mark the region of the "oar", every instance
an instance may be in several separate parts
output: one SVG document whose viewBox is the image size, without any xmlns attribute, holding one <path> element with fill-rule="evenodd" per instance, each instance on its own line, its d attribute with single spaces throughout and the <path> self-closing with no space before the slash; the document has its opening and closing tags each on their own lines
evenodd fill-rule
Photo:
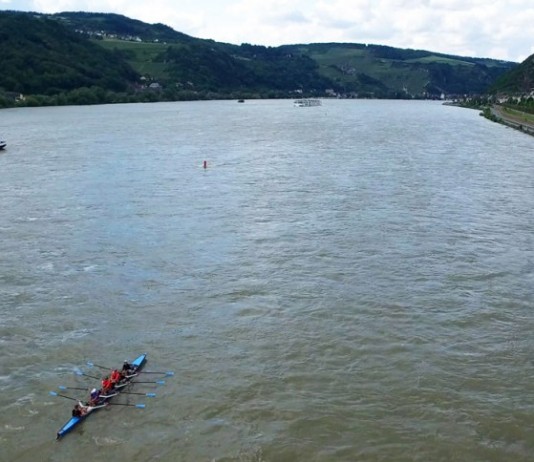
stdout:
<svg viewBox="0 0 534 462">
<path fill-rule="evenodd" d="M 172 371 L 164 371 L 166 372 L 160 371 L 139 371 L 136 373 L 151 374 L 159 374 L 167 376 L 174 376 L 175 373 Z M 87 362 L 87 365 L 91 367 L 96 367 L 107 370 L 111 370 L 113 368 L 111 368 L 104 366 L 91 362 Z"/>
<path fill-rule="evenodd" d="M 138 408 L 143 409 L 145 408 L 145 404 L 138 404 L 120 403 L 107 403 L 107 405 L 116 406 L 129 406 Z"/>
<path fill-rule="evenodd" d="M 60 385 L 60 386 L 57 387 L 61 390 L 81 390 L 88 391 L 90 390 L 86 387 L 69 387 Z"/>
<path fill-rule="evenodd" d="M 57 396 L 72 400 L 79 402 L 80 402 L 80 400 L 76 398 L 71 397 L 61 394 L 58 393 L 53 391 L 51 391 L 48 393 L 52 396 Z"/>
<path fill-rule="evenodd" d="M 139 404 L 119 403 L 114 403 L 106 402 L 105 405 L 113 405 L 128 406 L 140 408 L 144 409 L 145 408 L 145 404 Z M 72 400 L 79 402 L 80 402 L 80 400 L 76 398 L 70 397 L 50 390 L 49 394 L 53 396 L 57 396 Z"/>
<path fill-rule="evenodd" d="M 102 378 L 94 376 L 87 374 L 84 373 L 80 371 L 75 371 L 75 374 L 79 376 L 83 376 L 91 378 L 98 380 L 102 380 L 100 379 Z"/>
<path fill-rule="evenodd" d="M 168 376 L 174 376 L 174 372 L 172 371 L 161 372 L 153 371 L 139 371 L 136 373 L 141 374 L 158 374 Z"/>
<path fill-rule="evenodd" d="M 130 395 L 139 395 L 153 398 L 157 396 L 156 395 L 155 393 L 150 393 L 132 392 L 120 392 L 121 395 L 125 394 Z"/>
<path fill-rule="evenodd" d="M 157 384 L 161 385 L 165 384 L 165 381 L 163 380 L 159 380 L 157 381 L 132 381 L 129 383 L 134 384 Z"/>
<path fill-rule="evenodd" d="M 87 362 L 86 364 L 90 367 L 96 367 L 107 370 L 111 370 L 113 368 L 111 368 L 104 366 L 96 364 L 91 362 Z"/>
</svg>

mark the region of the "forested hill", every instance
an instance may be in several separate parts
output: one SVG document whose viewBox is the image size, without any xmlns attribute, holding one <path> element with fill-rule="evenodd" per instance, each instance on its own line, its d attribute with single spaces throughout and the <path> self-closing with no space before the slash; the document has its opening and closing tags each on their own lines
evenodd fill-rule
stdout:
<svg viewBox="0 0 534 462">
<path fill-rule="evenodd" d="M 291 98 L 297 96 L 326 96 L 380 98 L 434 98 L 484 93 L 503 74 L 516 67 L 516 63 L 480 58 L 461 57 L 420 50 L 407 50 L 377 45 L 330 43 L 268 47 L 246 44 L 234 45 L 191 37 L 162 24 L 148 24 L 116 14 L 69 12 L 48 15 L 3 11 L 0 15 L 1 72 L 0 77 L 0 106 L 51 104 L 85 104 L 109 102 L 228 98 Z"/>
<path fill-rule="evenodd" d="M 2 52 L 0 56 L 0 88 L 4 93 L 4 102 L 8 94 L 39 95 L 58 97 L 80 89 L 93 87 L 114 92 L 122 92 L 137 81 L 140 76 L 122 59 L 117 57 L 117 53 L 106 49 L 65 27 L 58 22 L 37 16 L 4 12 L 0 14 L 0 45 Z"/>
<path fill-rule="evenodd" d="M 499 77 L 495 83 L 489 90 L 491 93 L 520 94 L 529 94 L 534 92 L 534 54 L 533 54 L 518 66 Z"/>
</svg>

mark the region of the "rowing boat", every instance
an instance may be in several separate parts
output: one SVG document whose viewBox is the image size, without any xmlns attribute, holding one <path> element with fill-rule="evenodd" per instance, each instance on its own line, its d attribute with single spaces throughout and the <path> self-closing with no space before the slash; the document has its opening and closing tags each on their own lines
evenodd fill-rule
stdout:
<svg viewBox="0 0 534 462">
<path fill-rule="evenodd" d="M 116 392 L 102 397 L 102 398 L 96 406 L 90 408 L 89 412 L 82 416 L 73 416 L 65 423 L 57 433 L 56 439 L 59 439 L 71 431 L 78 425 L 84 421 L 87 417 L 95 411 L 104 407 L 106 407 L 111 398 L 119 394 L 121 389 L 123 389 L 144 365 L 146 361 L 146 354 L 142 354 L 133 361 L 131 363 L 136 373 L 131 375 L 127 376 L 126 380 L 117 387 L 115 388 Z"/>
<path fill-rule="evenodd" d="M 95 406 L 90 408 L 89 412 L 82 416 L 73 416 L 65 423 L 57 433 L 56 439 L 59 439 L 71 431 L 82 422 L 91 414 L 97 410 L 106 407 L 111 398 L 119 394 L 122 389 L 129 383 L 131 379 L 138 374 L 135 373 L 126 377 L 126 380 L 114 389 L 116 392 L 102 397 L 101 401 Z M 136 358 L 131 364 L 136 372 L 141 370 L 146 361 L 146 353 Z"/>
</svg>

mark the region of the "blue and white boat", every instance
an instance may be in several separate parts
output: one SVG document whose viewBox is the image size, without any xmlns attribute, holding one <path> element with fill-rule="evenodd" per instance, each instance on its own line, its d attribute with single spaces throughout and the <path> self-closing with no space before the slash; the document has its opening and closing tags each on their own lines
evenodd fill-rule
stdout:
<svg viewBox="0 0 534 462">
<path fill-rule="evenodd" d="M 145 363 L 147 354 L 145 353 L 136 358 L 135 360 L 130 363 L 133 367 L 134 373 L 128 376 L 126 380 L 116 387 L 113 393 L 102 398 L 96 406 L 90 408 L 90 411 L 86 414 L 82 416 L 73 416 L 63 425 L 57 433 L 56 439 L 58 440 L 74 429 L 77 426 L 83 422 L 86 418 L 97 410 L 107 406 L 107 403 L 116 395 L 120 394 L 120 390 L 126 386 L 130 381 L 133 378 L 137 375 L 137 372 L 141 370 Z"/>
</svg>

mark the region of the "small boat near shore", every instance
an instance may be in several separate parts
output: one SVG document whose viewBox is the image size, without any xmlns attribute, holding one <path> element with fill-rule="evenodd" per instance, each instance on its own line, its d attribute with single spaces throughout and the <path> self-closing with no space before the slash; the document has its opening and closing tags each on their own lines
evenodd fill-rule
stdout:
<svg viewBox="0 0 534 462">
<path fill-rule="evenodd" d="M 302 99 L 298 99 L 294 101 L 294 106 L 297 107 L 308 107 L 321 106 L 322 104 L 321 99 L 303 98 Z"/>
<path fill-rule="evenodd" d="M 90 407 L 90 411 L 81 416 L 73 416 L 61 427 L 57 433 L 56 437 L 57 441 L 71 431 L 85 420 L 89 415 L 102 408 L 106 407 L 110 404 L 109 401 L 115 396 L 119 395 L 120 393 L 142 369 L 146 361 L 146 354 L 142 354 L 130 363 L 133 368 L 133 373 L 127 376 L 125 380 L 115 387 L 112 393 L 104 396 L 101 396 L 99 402 L 94 406 Z M 58 395 L 70 399 L 74 399 L 63 395 Z"/>
</svg>

